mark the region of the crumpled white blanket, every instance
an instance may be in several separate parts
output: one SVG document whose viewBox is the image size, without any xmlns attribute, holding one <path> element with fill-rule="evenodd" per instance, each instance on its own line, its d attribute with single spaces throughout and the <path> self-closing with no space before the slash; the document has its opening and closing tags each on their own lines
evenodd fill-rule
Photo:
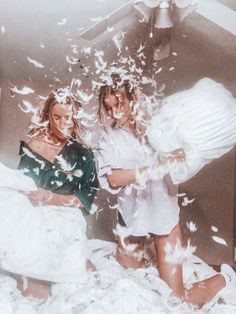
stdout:
<svg viewBox="0 0 236 314">
<path fill-rule="evenodd" d="M 98 270 L 94 273 L 89 273 L 86 282 L 74 283 L 60 283 L 52 285 L 52 294 L 46 302 L 41 302 L 31 298 L 23 298 L 17 289 L 15 280 L 4 274 L 0 274 L 0 304 L 1 314 L 112 314 L 165 314 L 201 314 L 205 313 L 210 314 L 232 314 L 236 312 L 235 290 L 227 289 L 220 294 L 222 298 L 220 303 L 217 302 L 218 298 L 201 309 L 196 311 L 185 304 L 169 304 L 168 309 L 166 306 L 166 298 L 171 291 L 167 285 L 158 277 L 158 272 L 156 268 L 152 266 L 148 268 L 139 269 L 135 270 L 122 268 L 115 259 L 114 255 L 116 248 L 115 244 L 110 242 L 98 240 L 89 240 L 89 246 L 92 250 L 92 261 Z M 214 270 L 195 256 L 190 256 L 183 266 L 184 282 L 190 284 L 197 280 L 201 280 L 215 274 Z"/>
<path fill-rule="evenodd" d="M 182 163 L 177 163 L 169 164 L 170 173 L 173 182 L 177 184 L 187 181 L 202 169 L 205 165 L 218 158 L 230 151 L 236 142 L 236 100 L 228 90 L 222 85 L 209 78 L 203 78 L 196 83 L 192 88 L 174 94 L 166 98 L 165 104 L 156 115 L 154 115 L 148 128 L 147 134 L 150 142 L 154 149 L 162 154 L 167 155 L 177 148 L 184 148 L 186 155 L 186 161 Z"/>
<path fill-rule="evenodd" d="M 86 222 L 82 214 L 79 209 L 60 206 L 42 206 L 34 207 L 29 200 L 25 192 L 38 190 L 32 179 L 24 175 L 18 170 L 13 170 L 6 167 L 0 162 L 0 262 L 1 268 L 10 272 L 33 278 L 55 282 L 77 282 L 86 277 L 86 260 L 89 253 L 87 248 L 86 227 Z"/>
</svg>

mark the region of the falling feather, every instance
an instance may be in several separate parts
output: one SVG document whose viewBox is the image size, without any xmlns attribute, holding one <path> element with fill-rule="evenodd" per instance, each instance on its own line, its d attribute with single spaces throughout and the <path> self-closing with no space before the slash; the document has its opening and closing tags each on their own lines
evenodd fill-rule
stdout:
<svg viewBox="0 0 236 314">
<path fill-rule="evenodd" d="M 80 169 L 76 169 L 78 170 L 74 171 L 74 176 L 78 177 L 82 177 L 83 175 L 83 171 Z"/>
<path fill-rule="evenodd" d="M 196 232 L 197 230 L 196 224 L 191 221 L 190 222 L 186 222 L 187 227 L 190 231 L 191 232 Z"/>
<path fill-rule="evenodd" d="M 119 208 L 119 204 L 115 203 L 117 204 L 111 205 L 108 207 L 111 209 L 118 209 Z"/>
<path fill-rule="evenodd" d="M 83 47 L 82 51 L 86 54 L 90 55 L 91 53 L 91 47 Z"/>
<path fill-rule="evenodd" d="M 61 26 L 66 24 L 67 20 L 68 19 L 64 18 L 62 20 L 57 23 L 57 25 Z"/>
<path fill-rule="evenodd" d="M 107 30 L 108 32 L 112 32 L 114 29 L 114 27 L 107 27 Z"/>
<path fill-rule="evenodd" d="M 93 214 L 98 210 L 98 206 L 94 204 L 93 203 L 91 207 L 90 214 L 94 215 Z"/>
<path fill-rule="evenodd" d="M 25 113 L 37 113 L 38 109 L 33 107 L 33 105 L 29 102 L 25 100 L 23 100 L 21 104 L 18 105 L 21 110 Z"/>
<path fill-rule="evenodd" d="M 72 51 L 74 54 L 78 54 L 79 50 L 78 52 L 78 47 L 76 45 L 72 45 Z"/>
<path fill-rule="evenodd" d="M 76 164 L 76 162 L 74 165 L 70 165 L 61 155 L 57 155 L 55 158 L 58 162 L 63 170 L 66 171 L 70 172 L 71 171 L 75 168 Z"/>
<path fill-rule="evenodd" d="M 86 93 L 81 91 L 82 90 L 77 90 L 77 93 L 76 93 L 84 103 L 87 103 L 94 97 L 94 93 L 91 93 L 90 95 Z"/>
<path fill-rule="evenodd" d="M 81 86 L 82 82 L 80 79 L 74 79 L 71 84 L 71 87 L 74 85 L 78 86 L 76 87 L 79 88 Z"/>
<path fill-rule="evenodd" d="M 104 17 L 93 17 L 89 19 L 93 22 L 98 22 L 104 19 L 102 18 Z"/>
<path fill-rule="evenodd" d="M 165 247 L 166 257 L 166 261 L 175 264 L 181 264 L 185 261 L 189 259 L 196 250 L 196 247 L 192 246 L 189 240 L 186 247 L 183 247 L 179 241 L 174 245 L 173 245 L 168 242 Z"/>
<path fill-rule="evenodd" d="M 178 197 L 182 197 L 186 196 L 186 193 L 178 193 L 176 194 Z"/>
<path fill-rule="evenodd" d="M 120 30 L 120 32 L 113 36 L 112 39 L 113 42 L 117 48 L 120 53 L 121 53 L 122 45 L 123 47 L 123 42 L 125 34 L 125 32 L 121 32 Z"/>
<path fill-rule="evenodd" d="M 97 62 L 99 61 L 95 60 L 96 72 L 96 74 L 99 74 L 105 70 L 107 66 L 107 63 L 102 60 L 102 62 Z"/>
<path fill-rule="evenodd" d="M 162 71 L 162 67 L 159 68 L 159 69 L 155 71 L 155 74 L 157 74 L 161 72 Z"/>
<path fill-rule="evenodd" d="M 78 58 L 77 58 L 70 56 L 66 56 L 66 60 L 68 63 L 73 65 L 78 64 Z"/>
<path fill-rule="evenodd" d="M 118 224 L 117 224 L 115 229 L 113 229 L 113 233 L 117 236 L 118 236 L 122 244 L 122 245 L 126 252 L 126 254 L 131 254 L 132 256 L 136 256 L 135 249 L 136 251 L 137 245 L 138 244 L 126 244 L 124 240 L 132 234 L 132 228 L 130 228 L 124 227 Z"/>
<path fill-rule="evenodd" d="M 189 198 L 185 196 L 184 198 L 183 196 L 183 200 L 181 204 L 183 206 L 187 206 L 192 203 L 194 202 L 195 198 L 191 199 L 187 199 Z"/>
<path fill-rule="evenodd" d="M 27 60 L 31 63 L 36 67 L 40 68 L 44 68 L 44 65 L 37 61 L 32 59 L 29 57 L 27 57 Z"/>
<path fill-rule="evenodd" d="M 10 90 L 14 93 L 25 95 L 34 93 L 34 90 L 29 87 L 25 86 L 23 88 L 19 89 L 15 86 L 13 87 L 11 87 Z"/>
<path fill-rule="evenodd" d="M 228 246 L 225 240 L 224 239 L 217 236 L 212 236 L 212 239 L 216 242 L 223 245 Z"/>
<path fill-rule="evenodd" d="M 6 30 L 5 26 L 2 25 L 1 28 L 1 33 L 4 34 L 5 34 Z"/>
<path fill-rule="evenodd" d="M 144 50 L 146 45 L 144 44 L 145 45 L 140 44 L 139 49 L 138 48 L 137 53 L 139 53 Z"/>
<path fill-rule="evenodd" d="M 41 160 L 36 158 L 33 153 L 31 153 L 28 149 L 24 147 L 23 150 L 24 153 L 29 157 L 37 161 L 41 166 L 41 167 L 39 168 L 44 169 L 45 165 L 45 162 Z"/>
<path fill-rule="evenodd" d="M 211 226 L 211 230 L 214 232 L 218 232 L 218 228 L 214 226 Z"/>
</svg>

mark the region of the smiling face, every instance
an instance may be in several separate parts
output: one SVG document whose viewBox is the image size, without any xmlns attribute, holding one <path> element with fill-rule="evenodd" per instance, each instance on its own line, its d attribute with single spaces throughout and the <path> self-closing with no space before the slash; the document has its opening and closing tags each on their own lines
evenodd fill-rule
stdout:
<svg viewBox="0 0 236 314">
<path fill-rule="evenodd" d="M 129 119 L 131 115 L 131 106 L 130 102 L 126 96 L 125 92 L 122 88 L 114 92 L 107 94 L 104 98 L 104 104 L 103 104 L 105 111 L 107 115 L 108 116 L 112 118 L 120 125 L 124 125 Z"/>
<path fill-rule="evenodd" d="M 75 124 L 73 118 L 73 106 L 71 105 L 65 104 L 61 104 L 57 103 L 50 108 L 49 115 L 49 121 L 50 129 L 55 136 L 61 141 L 63 141 L 69 138 L 75 127 Z"/>
</svg>

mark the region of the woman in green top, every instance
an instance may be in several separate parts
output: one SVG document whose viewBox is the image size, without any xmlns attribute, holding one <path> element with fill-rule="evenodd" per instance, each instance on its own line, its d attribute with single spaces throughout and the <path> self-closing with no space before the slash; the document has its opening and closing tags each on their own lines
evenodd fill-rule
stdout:
<svg viewBox="0 0 236 314">
<path fill-rule="evenodd" d="M 60 89 L 50 94 L 46 101 L 37 121 L 31 127 L 29 143 L 21 142 L 20 153 L 21 158 L 18 167 L 26 176 L 31 177 L 37 186 L 37 190 L 27 192 L 27 197 L 23 202 L 29 203 L 23 210 L 25 222 L 19 221 L 19 225 L 24 224 L 25 228 L 18 228 L 21 232 L 32 234 L 32 238 L 25 236 L 24 244 L 27 257 L 14 260 L 11 254 L 10 260 L 2 263 L 4 269 L 14 273 L 32 278 L 28 280 L 28 288 L 22 292 L 26 295 L 32 294 L 36 297 L 46 297 L 50 292 L 50 284 L 46 285 L 45 281 L 54 282 L 66 282 L 77 281 L 87 261 L 87 269 L 92 268 L 92 264 L 88 261 L 85 231 L 86 225 L 82 214 L 89 214 L 98 185 L 93 152 L 78 141 L 81 129 L 81 125 L 78 116 L 80 105 L 69 91 Z M 16 236 L 15 247 L 23 242 Z M 18 287 L 23 290 L 23 282 L 18 279 Z M 34 210 L 28 208 L 33 206 L 40 206 Z M 29 209 L 29 218 L 25 209 Z M 15 261 L 23 260 L 20 264 Z M 37 214 L 36 218 L 32 218 Z"/>
<path fill-rule="evenodd" d="M 79 120 L 75 118 L 81 105 L 66 91 L 61 90 L 56 92 L 51 93 L 46 101 L 42 112 L 40 124 L 38 128 L 31 130 L 31 137 L 28 143 L 21 142 L 20 152 L 21 158 L 18 168 L 23 170 L 25 174 L 33 179 L 38 187 L 38 191 L 29 193 L 28 196 L 34 205 L 58 205 L 75 206 L 80 208 L 87 214 L 89 213 L 98 185 L 94 159 L 92 151 L 82 144 L 77 141 L 76 137 L 80 138 L 79 132 L 81 128 Z"/>
</svg>

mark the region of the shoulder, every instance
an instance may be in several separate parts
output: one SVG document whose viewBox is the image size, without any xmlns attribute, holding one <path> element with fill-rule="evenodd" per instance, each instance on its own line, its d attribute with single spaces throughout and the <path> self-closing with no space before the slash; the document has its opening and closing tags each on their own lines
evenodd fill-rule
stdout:
<svg viewBox="0 0 236 314">
<path fill-rule="evenodd" d="M 117 139 L 119 142 L 119 139 L 122 135 L 122 130 L 120 128 L 116 127 L 110 127 L 105 130 L 102 130 L 100 133 L 99 139 L 98 140 L 98 144 L 101 145 L 103 143 L 107 143 L 112 144 L 117 142 Z"/>
<path fill-rule="evenodd" d="M 37 147 L 38 147 L 37 141 L 31 140 L 27 142 L 23 141 L 20 141 L 19 155 L 22 157 L 22 156 L 27 155 L 32 155 L 34 151 L 35 152 Z"/>
<path fill-rule="evenodd" d="M 19 153 L 20 156 L 24 154 L 24 148 L 25 148 L 27 144 L 26 145 L 25 141 L 21 140 L 20 142 Z"/>
</svg>

